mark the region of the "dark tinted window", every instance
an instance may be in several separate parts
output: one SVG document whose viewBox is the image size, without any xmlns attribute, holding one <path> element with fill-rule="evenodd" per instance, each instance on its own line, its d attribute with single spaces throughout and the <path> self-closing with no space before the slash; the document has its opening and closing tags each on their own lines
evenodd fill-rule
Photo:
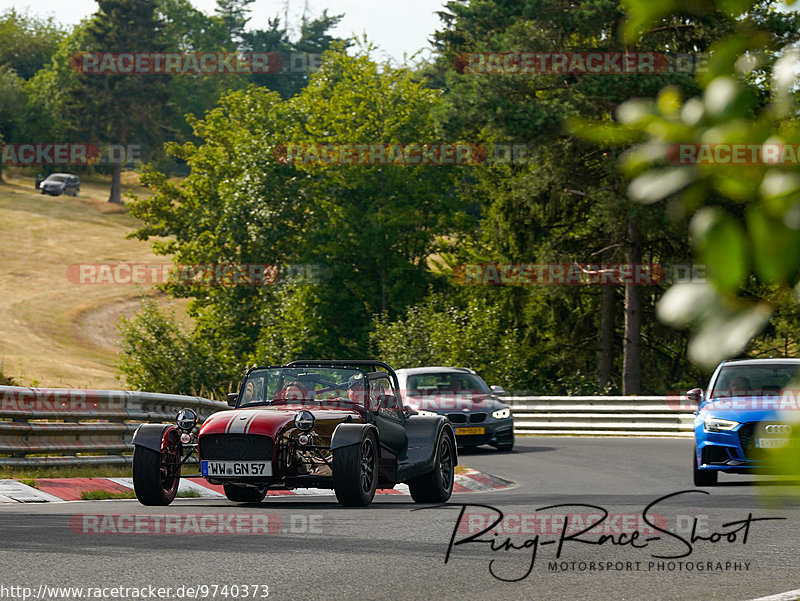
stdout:
<svg viewBox="0 0 800 601">
<path fill-rule="evenodd" d="M 413 375 L 408 376 L 407 383 L 407 388 L 409 392 L 416 391 L 422 392 L 445 391 L 473 391 L 485 393 L 490 393 L 489 388 L 481 378 L 475 375 L 467 373 L 449 372 L 443 372 L 439 373 L 433 373 Z"/>
<path fill-rule="evenodd" d="M 800 365 L 789 363 L 771 363 L 773 364 L 724 365 L 720 371 L 710 394 L 710 398 L 738 396 L 761 396 L 775 394 L 790 385 L 797 386 L 798 382 L 791 384 L 800 372 Z"/>
</svg>

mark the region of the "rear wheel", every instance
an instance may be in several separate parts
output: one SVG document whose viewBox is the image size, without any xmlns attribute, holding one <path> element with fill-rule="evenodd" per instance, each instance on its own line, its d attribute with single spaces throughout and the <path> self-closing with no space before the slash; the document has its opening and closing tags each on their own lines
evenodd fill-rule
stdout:
<svg viewBox="0 0 800 601">
<path fill-rule="evenodd" d="M 266 497 L 266 487 L 243 487 L 230 484 L 227 484 L 223 486 L 225 495 L 229 501 L 247 503 L 260 503 Z"/>
<path fill-rule="evenodd" d="M 134 489 L 137 499 L 144 505 L 164 506 L 170 504 L 175 498 L 178 488 L 180 477 L 180 448 L 177 436 L 170 433 L 162 444 L 161 453 L 137 445 L 134 452 L 132 470 Z"/>
<path fill-rule="evenodd" d="M 442 432 L 437 443 L 434 469 L 429 473 L 409 481 L 409 489 L 413 500 L 418 503 L 444 503 L 451 497 L 454 480 L 455 456 L 452 440 L 446 433 Z"/>
<path fill-rule="evenodd" d="M 378 449 L 375 435 L 369 432 L 360 444 L 340 448 L 333 451 L 333 477 L 335 494 L 341 505 L 349 507 L 366 506 L 372 502 L 377 487 L 378 475 Z"/>
<path fill-rule="evenodd" d="M 693 457 L 693 482 L 695 486 L 709 487 L 718 485 L 718 471 L 714 470 L 700 470 L 697 465 L 696 453 Z"/>
</svg>

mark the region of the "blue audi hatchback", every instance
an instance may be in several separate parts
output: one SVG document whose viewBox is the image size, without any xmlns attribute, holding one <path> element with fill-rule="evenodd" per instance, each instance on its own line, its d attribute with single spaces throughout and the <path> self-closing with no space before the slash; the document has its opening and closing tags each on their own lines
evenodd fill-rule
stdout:
<svg viewBox="0 0 800 601">
<path fill-rule="evenodd" d="M 694 418 L 695 448 L 693 463 L 693 477 L 695 486 L 713 486 L 717 484 L 719 473 L 758 473 L 760 468 L 775 467 L 776 453 L 785 453 L 789 447 L 797 447 L 797 432 L 792 436 L 793 429 L 800 429 L 797 392 L 800 388 L 800 359 L 750 359 L 721 362 L 713 374 L 706 392 L 698 388 L 688 391 L 689 399 L 699 404 Z"/>
</svg>

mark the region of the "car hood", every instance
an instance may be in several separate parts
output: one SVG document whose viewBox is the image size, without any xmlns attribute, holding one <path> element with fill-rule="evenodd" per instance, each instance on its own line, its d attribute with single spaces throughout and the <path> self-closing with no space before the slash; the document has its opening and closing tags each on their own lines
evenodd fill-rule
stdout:
<svg viewBox="0 0 800 601">
<path fill-rule="evenodd" d="M 319 408 L 299 405 L 282 405 L 278 407 L 252 407 L 218 412 L 213 414 L 205 420 L 199 432 L 200 436 L 211 434 L 255 434 L 267 436 L 274 438 L 290 428 L 294 428 L 294 419 L 297 413 L 302 410 L 310 411 L 316 419 L 315 431 L 323 435 L 330 435 L 335 427 L 343 421 L 363 422 L 363 416 L 360 411 L 340 408 Z"/>
<path fill-rule="evenodd" d="M 457 392 L 443 392 L 428 394 L 407 394 L 404 399 L 406 405 L 416 410 L 441 412 L 476 411 L 491 412 L 509 407 L 495 396 L 483 393 Z"/>
<path fill-rule="evenodd" d="M 773 420 L 778 421 L 800 421 L 800 412 L 794 399 L 783 399 L 778 396 L 772 397 L 734 397 L 713 399 L 700 403 L 698 417 L 703 419 L 707 416 L 712 416 L 739 422 L 749 422 Z"/>
</svg>

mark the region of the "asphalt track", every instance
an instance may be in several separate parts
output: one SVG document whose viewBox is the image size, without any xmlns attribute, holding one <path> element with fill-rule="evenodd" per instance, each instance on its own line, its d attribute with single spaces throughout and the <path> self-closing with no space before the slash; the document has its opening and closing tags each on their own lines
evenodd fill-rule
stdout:
<svg viewBox="0 0 800 601">
<path fill-rule="evenodd" d="M 672 535 L 651 529 L 640 517 L 648 504 L 673 493 L 692 490 L 690 469 L 691 439 L 664 439 L 540 437 L 519 439 L 515 452 L 503 454 L 488 450 L 462 454 L 460 463 L 518 483 L 509 490 L 455 495 L 447 507 L 421 509 L 406 496 L 384 495 L 366 509 L 341 509 L 333 497 L 274 497 L 257 506 L 235 505 L 224 500 L 180 499 L 167 508 L 148 508 L 129 500 L 0 505 L 0 598 L 22 598 L 22 585 L 35 593 L 43 586 L 110 587 L 173 587 L 168 598 L 179 599 L 177 587 L 210 587 L 194 592 L 199 599 L 231 599 L 233 590 L 223 585 L 248 585 L 247 596 L 241 587 L 237 598 L 262 598 L 265 590 L 251 585 L 268 585 L 270 599 L 516 600 L 663 600 L 718 599 L 745 600 L 800 588 L 800 480 L 791 487 L 763 478 L 730 475 L 708 494 L 689 492 L 665 499 L 647 511 L 648 519 L 672 531 Z M 270 534 L 114 534 L 107 526 L 103 534 L 92 531 L 103 515 L 150 515 L 171 515 L 190 516 L 265 515 L 277 532 Z M 444 560 L 463 504 L 485 504 L 505 513 L 505 530 L 499 536 L 482 535 L 494 544 L 475 542 L 452 546 L 447 564 Z M 567 515 L 572 527 L 584 518 L 596 522 L 601 507 L 610 514 L 599 528 L 615 536 L 600 545 L 598 536 L 587 533 L 573 540 L 545 521 L 544 514 Z M 464 518 L 464 530 L 455 534 L 454 543 L 467 538 L 469 520 Z M 697 519 L 696 534 L 717 540 L 691 539 L 691 525 Z M 465 515 L 490 509 L 465 507 Z M 518 549 L 501 546 L 507 537 Z M 767 516 L 786 519 L 754 521 Z M 543 507 L 570 504 L 552 510 Z M 561 557 L 555 557 L 561 539 Z"/>
</svg>

